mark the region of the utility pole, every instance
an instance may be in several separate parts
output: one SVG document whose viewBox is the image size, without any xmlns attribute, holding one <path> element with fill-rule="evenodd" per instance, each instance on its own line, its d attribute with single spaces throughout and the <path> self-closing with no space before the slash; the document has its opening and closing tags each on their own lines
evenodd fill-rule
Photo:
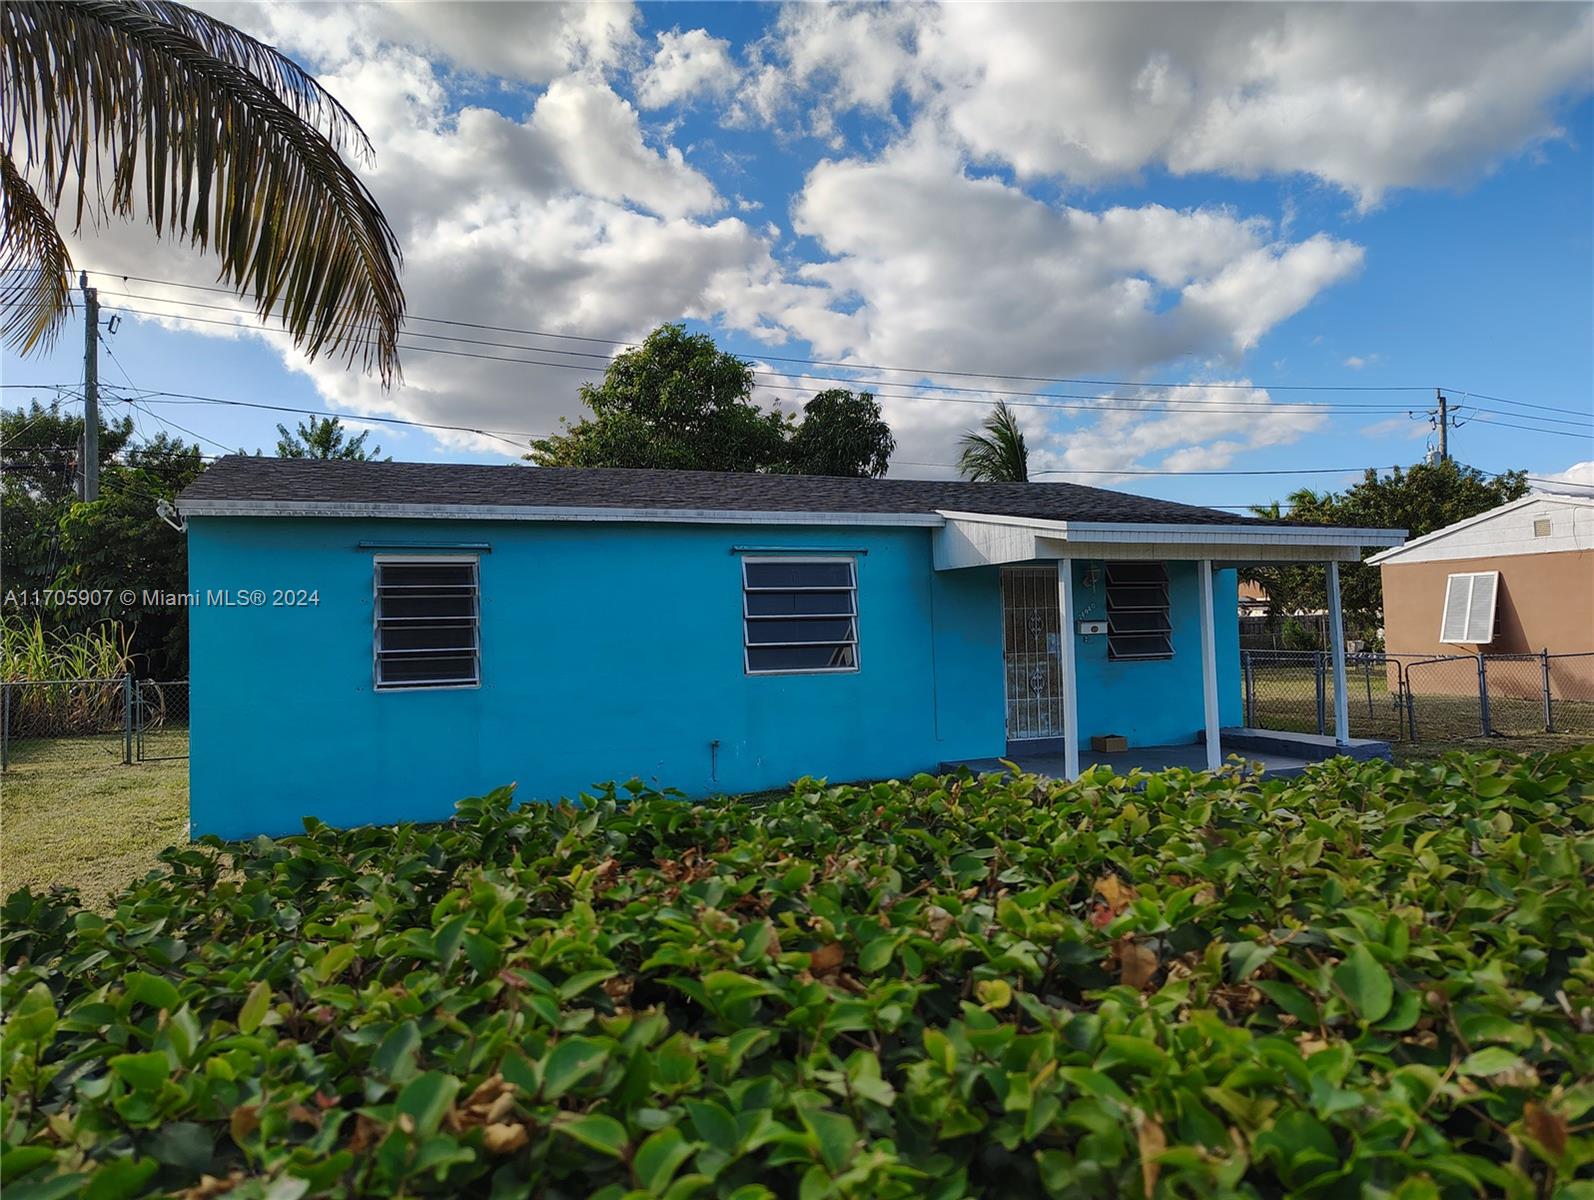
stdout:
<svg viewBox="0 0 1594 1200">
<path fill-rule="evenodd" d="M 88 286 L 86 270 L 80 273 L 80 285 L 83 292 L 85 309 L 85 333 L 84 392 L 85 408 L 81 481 L 81 498 L 85 501 L 97 501 L 99 490 L 98 434 L 98 394 L 97 361 L 99 313 L 96 289 Z"/>
<path fill-rule="evenodd" d="M 1449 460 L 1448 446 L 1448 432 L 1449 424 L 1448 401 L 1442 389 L 1436 389 L 1438 436 L 1438 454 L 1440 462 L 1445 462 Z"/>
</svg>

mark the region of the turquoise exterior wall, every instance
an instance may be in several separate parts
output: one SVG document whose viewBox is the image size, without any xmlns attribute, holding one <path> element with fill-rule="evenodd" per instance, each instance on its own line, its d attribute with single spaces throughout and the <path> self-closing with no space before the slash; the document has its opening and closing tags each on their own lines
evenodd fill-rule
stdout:
<svg viewBox="0 0 1594 1200">
<path fill-rule="evenodd" d="M 456 800 L 515 780 L 522 798 L 573 796 L 599 782 L 634 777 L 696 795 L 774 788 L 807 773 L 843 780 L 904 775 L 953 759 L 1001 753 L 1004 735 L 996 571 L 938 574 L 930 569 L 930 530 L 545 523 L 194 518 L 189 528 L 191 590 L 304 588 L 319 591 L 319 607 L 297 609 L 196 607 L 191 613 L 191 815 L 193 832 L 229 836 L 297 830 L 305 813 L 339 825 L 448 817 Z M 479 689 L 375 692 L 372 687 L 372 551 L 356 548 L 360 541 L 489 542 L 480 560 L 482 683 Z M 849 674 L 749 676 L 743 670 L 739 545 L 867 548 L 857 559 L 861 669 Z"/>
<path fill-rule="evenodd" d="M 806 773 L 844 780 L 907 775 L 948 761 L 1005 753 L 999 574 L 995 568 L 935 573 L 928 529 L 895 529 L 195 517 L 188 523 L 191 591 L 304 589 L 318 593 L 317 607 L 230 607 L 198 602 L 191 611 L 191 821 L 193 833 L 232 837 L 295 831 L 306 814 L 339 825 L 447 818 L 456 800 L 514 781 L 522 798 L 574 796 L 598 783 L 635 777 L 696 796 L 777 788 Z M 372 685 L 373 552 L 361 542 L 490 543 L 480 560 L 482 684 L 476 689 L 374 692 Z M 861 669 L 845 675 L 747 676 L 743 667 L 739 545 L 868 550 L 857 557 Z M 1108 664 L 1102 639 L 1079 639 L 1082 733 L 1121 732 L 1140 744 L 1191 740 L 1202 722 L 1193 564 L 1172 564 L 1176 659 L 1158 663 Z M 1217 607 L 1226 724 L 1239 721 L 1234 573 L 1224 572 Z"/>
<path fill-rule="evenodd" d="M 1075 636 L 1076 664 L 1081 742 L 1088 746 L 1091 735 L 1116 733 L 1127 737 L 1131 746 L 1192 744 L 1204 726 L 1199 613 L 1198 566 L 1194 561 L 1167 561 L 1173 652 L 1172 659 L 1109 662 L 1105 636 Z M 1243 697 L 1239 663 L 1238 582 L 1234 569 L 1214 572 L 1214 621 L 1221 725 L 1241 725 Z M 1105 619 L 1104 563 L 1074 562 L 1076 620 Z M 1094 569 L 1095 586 L 1085 586 Z"/>
</svg>

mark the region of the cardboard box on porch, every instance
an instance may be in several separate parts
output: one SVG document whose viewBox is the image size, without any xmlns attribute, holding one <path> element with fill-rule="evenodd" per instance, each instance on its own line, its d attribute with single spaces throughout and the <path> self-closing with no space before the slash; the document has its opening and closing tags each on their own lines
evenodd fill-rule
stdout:
<svg viewBox="0 0 1594 1200">
<path fill-rule="evenodd" d="M 1092 750 L 1101 753 L 1112 753 L 1125 751 L 1129 748 L 1127 740 L 1123 735 L 1111 734 L 1107 735 L 1092 735 L 1090 740 Z"/>
</svg>

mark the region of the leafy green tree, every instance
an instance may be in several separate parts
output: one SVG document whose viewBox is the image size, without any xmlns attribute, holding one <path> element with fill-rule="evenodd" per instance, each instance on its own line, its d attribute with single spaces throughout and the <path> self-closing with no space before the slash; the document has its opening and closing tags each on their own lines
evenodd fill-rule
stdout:
<svg viewBox="0 0 1594 1200">
<path fill-rule="evenodd" d="M 1005 401 L 999 401 L 978 429 L 967 432 L 960 441 L 959 470 L 966 480 L 992 482 L 1028 482 L 1027 444 L 1016 414 Z"/>
<path fill-rule="evenodd" d="M 878 477 L 886 474 L 896 441 L 873 394 L 837 388 L 822 391 L 805 405 L 803 419 L 788 439 L 789 470 L 796 474 L 865 477 Z"/>
<path fill-rule="evenodd" d="M 52 342 L 70 305 L 73 263 L 57 223 L 63 204 L 76 221 L 147 218 L 157 234 L 177 237 L 218 257 L 221 279 L 253 300 L 262 319 L 279 318 L 306 355 L 341 352 L 390 378 L 398 365 L 397 339 L 404 307 L 397 240 L 367 188 L 341 155 L 370 156 L 372 147 L 350 114 L 301 67 L 271 47 L 204 13 L 168 0 L 34 0 L 0 6 L 0 193 L 6 214 L 0 236 L 4 340 L 23 353 Z"/>
<path fill-rule="evenodd" d="M 364 445 L 371 431 L 367 430 L 346 439 L 347 431 L 336 416 L 322 418 L 311 417 L 307 422 L 301 422 L 292 433 L 283 424 L 278 424 L 277 456 L 287 458 L 305 458 L 336 461 L 391 461 L 381 458 L 381 446 L 373 446 L 368 452 Z"/>
<path fill-rule="evenodd" d="M 0 572 L 7 590 L 30 591 L 50 587 L 63 564 L 58 522 L 74 499 L 84 419 L 34 401 L 28 408 L 0 410 L 0 561 Z M 98 444 L 102 477 L 133 436 L 133 422 L 127 417 L 101 421 Z"/>
<path fill-rule="evenodd" d="M 107 605 L 90 615 L 116 623 L 126 633 L 139 673 L 173 678 L 187 675 L 187 606 L 162 600 L 159 595 L 187 591 L 187 548 L 184 535 L 161 518 L 157 510 L 162 500 L 169 503 L 204 471 L 199 449 L 163 434 L 129 450 L 102 474 L 100 500 L 71 504 L 58 523 L 64 563 L 55 580 L 56 588 L 103 589 L 109 597 Z"/>
<path fill-rule="evenodd" d="M 126 418 L 101 422 L 101 497 L 87 504 L 75 499 L 74 480 L 82 418 L 56 413 L 35 402 L 30 409 L 0 412 L 0 505 L 5 537 L 0 538 L 0 566 L 6 591 L 16 594 L 57 588 L 109 590 L 110 602 L 98 608 L 8 604 L 1 614 L 8 623 L 39 620 L 53 633 L 76 634 L 120 624 L 141 673 L 177 676 L 187 669 L 187 610 L 150 599 L 148 591 L 186 591 L 186 548 L 182 535 L 162 521 L 155 508 L 160 500 L 170 501 L 204 470 L 199 449 L 164 435 L 132 447 L 133 422 Z M 126 589 L 134 594 L 130 603 L 120 595 Z"/>
<path fill-rule="evenodd" d="M 1342 493 L 1318 493 L 1305 488 L 1290 495 L 1286 512 L 1275 504 L 1252 509 L 1255 515 L 1306 524 L 1332 524 L 1352 527 L 1405 529 L 1412 539 L 1522 497 L 1528 490 L 1525 472 L 1515 471 L 1492 475 L 1451 461 L 1418 464 L 1383 477 L 1369 469 L 1362 480 Z M 1270 619 L 1298 611 L 1321 611 L 1327 607 L 1326 569 L 1319 564 L 1253 566 L 1244 573 L 1268 591 Z M 1382 620 L 1381 578 L 1377 568 L 1354 562 L 1341 567 L 1342 608 L 1351 635 L 1371 640 Z"/>
<path fill-rule="evenodd" d="M 884 474 L 895 442 L 872 394 L 837 389 L 825 390 L 808 403 L 800 423 L 787 414 L 762 410 L 752 399 L 754 376 L 750 363 L 718 348 L 708 334 L 689 333 L 679 324 L 666 324 L 653 331 L 640 347 L 617 356 L 608 366 L 602 383 L 582 385 L 579 396 L 590 412 L 558 435 L 536 440 L 527 458 L 543 466 L 652 468 L 867 476 Z"/>
<path fill-rule="evenodd" d="M 708 334 L 690 334 L 679 324 L 665 324 L 652 332 L 640 347 L 617 356 L 607 367 L 602 383 L 581 385 L 580 398 L 592 412 L 558 435 L 534 441 L 530 460 L 545 466 L 658 468 L 739 471 L 762 471 L 782 460 L 786 431 L 786 420 L 779 414 L 764 412 L 752 402 L 753 372 L 749 363 L 718 348 Z"/>
</svg>

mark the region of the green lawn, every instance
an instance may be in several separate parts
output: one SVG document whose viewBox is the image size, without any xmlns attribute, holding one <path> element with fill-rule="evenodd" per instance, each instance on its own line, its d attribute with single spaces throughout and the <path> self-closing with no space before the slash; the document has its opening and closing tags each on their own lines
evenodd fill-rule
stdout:
<svg viewBox="0 0 1594 1200">
<path fill-rule="evenodd" d="M 30 740 L 16 744 L 0 781 L 0 897 L 27 884 L 39 891 L 56 884 L 80 888 L 85 906 L 102 907 L 107 898 L 157 865 L 157 852 L 188 837 L 188 763 L 185 756 L 124 766 L 122 737 L 110 736 Z M 186 755 L 187 731 L 146 734 L 146 756 Z"/>
</svg>

